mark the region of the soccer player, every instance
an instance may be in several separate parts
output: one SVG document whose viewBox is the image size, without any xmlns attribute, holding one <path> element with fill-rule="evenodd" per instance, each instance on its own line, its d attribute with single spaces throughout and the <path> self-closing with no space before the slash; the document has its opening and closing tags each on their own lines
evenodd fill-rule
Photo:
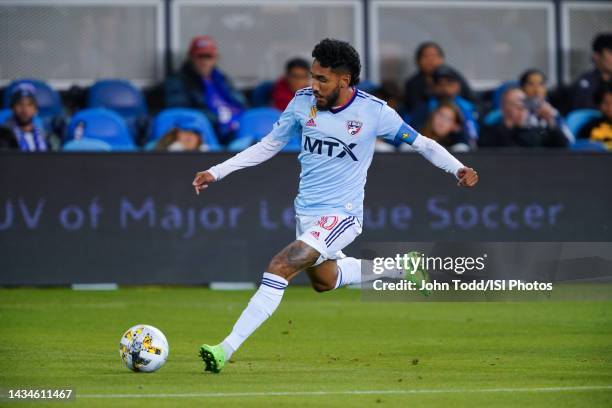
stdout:
<svg viewBox="0 0 612 408">
<path fill-rule="evenodd" d="M 302 131 L 302 149 L 299 155 L 301 171 L 298 195 L 295 200 L 296 224 L 296 239 L 272 258 L 262 278 L 260 286 L 235 324 L 230 334 L 219 345 L 201 345 L 200 355 L 205 363 L 205 370 L 218 373 L 241 345 L 277 308 L 288 284 L 300 271 L 305 270 L 317 292 L 330 291 L 346 285 L 357 284 L 362 281 L 361 260 L 344 256 L 342 249 L 351 243 L 362 231 L 364 188 L 368 168 L 372 160 L 376 138 L 381 137 L 390 141 L 407 143 L 436 166 L 455 176 L 460 186 L 471 187 L 478 181 L 478 175 L 473 169 L 465 166 L 434 141 L 420 134 L 403 122 L 399 115 L 383 101 L 357 89 L 361 67 L 359 55 L 349 43 L 325 38 L 312 51 L 313 62 L 311 68 L 312 86 L 299 90 L 269 134 L 259 142 L 222 163 L 196 174 L 193 185 L 197 193 L 237 170 L 259 164 L 271 158 L 281 150 L 295 131 Z"/>
</svg>

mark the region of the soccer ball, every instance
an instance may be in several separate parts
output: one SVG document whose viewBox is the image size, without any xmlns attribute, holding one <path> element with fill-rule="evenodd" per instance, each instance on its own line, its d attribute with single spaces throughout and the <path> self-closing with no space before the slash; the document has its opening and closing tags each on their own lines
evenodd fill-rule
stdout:
<svg viewBox="0 0 612 408">
<path fill-rule="evenodd" d="M 132 327 L 125 332 L 120 341 L 119 351 L 121 359 L 130 370 L 137 372 L 154 372 L 163 366 L 167 359 L 169 351 L 168 343 L 163 333 L 155 327 L 148 325 L 140 324 Z"/>
</svg>

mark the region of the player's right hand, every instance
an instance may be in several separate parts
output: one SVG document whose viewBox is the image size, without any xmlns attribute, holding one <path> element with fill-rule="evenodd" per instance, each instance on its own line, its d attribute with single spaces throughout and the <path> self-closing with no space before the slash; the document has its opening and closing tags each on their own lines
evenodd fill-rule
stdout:
<svg viewBox="0 0 612 408">
<path fill-rule="evenodd" d="M 459 186 L 468 187 L 473 187 L 477 183 L 479 179 L 478 174 L 473 168 L 467 167 L 462 167 L 457 171 L 458 184 Z"/>
<path fill-rule="evenodd" d="M 199 194 L 200 191 L 208 187 L 209 184 L 215 182 L 215 177 L 208 171 L 197 172 L 192 183 L 193 187 L 194 186 L 196 194 L 200 195 Z"/>
</svg>

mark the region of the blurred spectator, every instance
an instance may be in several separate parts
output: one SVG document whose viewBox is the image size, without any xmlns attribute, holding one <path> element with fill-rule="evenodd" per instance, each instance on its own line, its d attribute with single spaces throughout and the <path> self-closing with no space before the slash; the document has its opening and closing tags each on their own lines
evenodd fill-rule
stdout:
<svg viewBox="0 0 612 408">
<path fill-rule="evenodd" d="M 14 134 L 11 129 L 3 125 L 0 125 L 0 150 L 9 150 L 18 149 L 19 147 L 17 140 Z"/>
<path fill-rule="evenodd" d="M 164 95 L 166 107 L 188 107 L 203 110 L 207 115 L 215 127 L 221 143 L 227 144 L 233 137 L 239 126 L 238 118 L 245 109 L 245 101 L 244 96 L 233 88 L 227 78 L 216 66 L 218 55 L 216 42 L 210 36 L 199 36 L 192 39 L 187 58 L 178 73 L 168 78 L 164 84 Z"/>
<path fill-rule="evenodd" d="M 276 81 L 272 90 L 272 94 L 273 106 L 283 112 L 294 96 L 295 92 L 298 90 L 309 86 L 310 80 L 310 65 L 306 60 L 299 58 L 294 58 L 287 62 L 285 69 L 285 75 Z"/>
<path fill-rule="evenodd" d="M 15 88 L 10 96 L 10 107 L 12 111 L 12 116 L 6 121 L 5 125 L 11 129 L 15 137 L 18 148 L 22 151 L 47 151 L 48 147 L 47 138 L 44 129 L 36 124 L 34 120 L 38 112 L 38 108 L 36 98 L 36 91 L 33 85 L 26 83 L 22 83 Z"/>
<path fill-rule="evenodd" d="M 574 141 L 574 136 L 567 126 L 561 114 L 546 100 L 547 94 L 546 82 L 547 80 L 546 75 L 541 71 L 537 69 L 528 69 L 519 77 L 519 84 L 526 96 L 526 105 L 530 114 L 528 121 L 529 126 L 533 127 L 554 128 L 558 128 L 565 136 L 570 143 Z"/>
<path fill-rule="evenodd" d="M 385 101 L 388 105 L 399 113 L 402 117 L 406 117 L 405 112 L 401 112 L 403 99 L 400 88 L 395 81 L 387 80 L 382 82 L 380 86 L 373 93 L 373 95 Z M 381 138 L 377 138 L 375 145 L 375 152 L 393 152 L 397 151 L 397 147 L 393 144 Z"/>
<path fill-rule="evenodd" d="M 595 66 L 592 70 L 581 75 L 572 86 L 571 93 L 571 99 L 570 110 L 585 108 L 598 109 L 594 102 L 594 93 L 605 83 L 610 83 L 612 80 L 612 33 L 601 33 L 596 36 L 592 44 L 592 60 Z"/>
<path fill-rule="evenodd" d="M 426 122 L 424 127 L 420 133 L 434 140 L 451 151 L 457 152 L 470 151 L 470 143 L 463 130 L 463 116 L 458 106 L 451 101 L 444 100 L 439 103 Z"/>
<path fill-rule="evenodd" d="M 409 114 L 410 124 L 417 129 L 423 128 L 427 119 L 439 103 L 440 100 L 450 100 L 460 108 L 464 121 L 464 131 L 472 145 L 478 137 L 478 128 L 476 122 L 477 113 L 473 104 L 467 100 L 460 96 L 461 88 L 461 78 L 457 71 L 451 67 L 446 65 L 441 65 L 433 72 L 433 95 L 427 101 L 420 104 Z"/>
<path fill-rule="evenodd" d="M 583 139 L 589 139 L 594 142 L 600 142 L 604 144 L 608 150 L 612 150 L 612 88 L 611 84 L 606 86 L 602 86 L 595 94 L 595 102 L 603 116 L 601 117 L 595 118 L 588 122 L 580 131 L 578 138 Z"/>
<path fill-rule="evenodd" d="M 171 130 L 160 139 L 155 148 L 158 151 L 170 151 L 174 152 L 193 151 L 199 151 L 204 152 L 209 150 L 209 146 L 204 143 L 202 135 L 200 133 L 200 128 L 194 123 L 188 119 L 176 123 L 176 127 Z"/>
<path fill-rule="evenodd" d="M 530 114 L 527 105 L 527 98 L 524 92 L 518 88 L 510 88 L 502 95 L 502 121 L 497 124 L 483 127 L 479 141 L 479 145 L 485 147 L 564 147 L 568 145 L 568 141 L 563 134 L 558 128 L 546 128 L 530 126 L 529 121 Z"/>
<path fill-rule="evenodd" d="M 433 94 L 433 89 L 434 81 L 433 76 L 434 72 L 437 68 L 445 63 L 445 58 L 444 53 L 440 46 L 434 42 L 424 42 L 418 46 L 415 55 L 415 60 L 418 70 L 415 74 L 406 81 L 405 86 L 405 107 L 407 111 L 413 111 L 419 104 L 427 102 Z M 474 96 L 466 80 L 457 72 L 458 79 L 460 83 L 460 96 L 469 101 L 474 101 Z"/>
<path fill-rule="evenodd" d="M 389 106 L 401 114 L 403 98 L 402 92 L 400 88 L 395 81 L 390 80 L 386 80 L 381 83 L 382 84 L 371 93 L 380 99 L 384 100 Z"/>
</svg>

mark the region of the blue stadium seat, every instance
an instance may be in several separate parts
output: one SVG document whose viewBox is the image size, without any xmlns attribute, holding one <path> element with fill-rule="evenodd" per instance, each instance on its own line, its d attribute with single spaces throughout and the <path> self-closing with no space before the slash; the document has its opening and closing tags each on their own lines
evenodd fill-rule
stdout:
<svg viewBox="0 0 612 408">
<path fill-rule="evenodd" d="M 281 112 L 274 108 L 254 108 L 246 111 L 240 118 L 240 128 L 236 139 L 228 145 L 228 151 L 241 151 L 253 144 L 259 141 L 271 131 L 274 124 L 279 119 Z M 301 150 L 301 134 L 295 133 L 282 151 L 295 152 Z"/>
<path fill-rule="evenodd" d="M 93 152 L 97 151 L 102 152 L 108 152 L 112 150 L 112 147 L 106 142 L 101 140 L 88 138 L 83 138 L 81 139 L 75 139 L 70 141 L 63 145 L 62 150 L 72 152 Z"/>
<path fill-rule="evenodd" d="M 56 121 L 62 117 L 63 113 L 63 106 L 59 93 L 52 88 L 46 83 L 40 80 L 34 79 L 20 79 L 12 82 L 5 88 L 4 95 L 3 105 L 6 109 L 10 107 L 10 96 L 14 88 L 23 83 L 30 83 L 36 90 L 36 97 L 38 105 L 38 116 L 40 121 L 40 125 L 48 132 L 55 131 Z"/>
<path fill-rule="evenodd" d="M 502 115 L 501 109 L 495 109 L 487 113 L 483 120 L 483 124 L 488 126 L 492 126 L 497 124 L 501 122 L 503 116 Z"/>
<path fill-rule="evenodd" d="M 122 116 L 129 116 L 142 115 L 147 113 L 147 109 L 143 94 L 140 90 L 127 81 L 110 79 L 97 81 L 89 90 L 87 104 L 88 108 L 106 108 L 114 111 L 118 113 Z"/>
<path fill-rule="evenodd" d="M 251 103 L 253 107 L 261 107 L 270 106 L 272 99 L 272 93 L 274 82 L 272 81 L 263 81 L 254 88 L 251 95 Z"/>
<path fill-rule="evenodd" d="M 0 110 L 0 124 L 4 124 L 11 116 L 12 115 L 12 111 L 9 109 L 4 109 Z"/>
<path fill-rule="evenodd" d="M 228 150 L 233 151 L 240 151 L 254 143 L 260 140 L 271 131 L 274 124 L 279 119 L 281 112 L 274 108 L 261 107 L 250 109 L 244 112 L 240 119 L 240 127 L 236 139 L 228 145 Z"/>
<path fill-rule="evenodd" d="M 203 141 L 209 146 L 211 151 L 217 151 L 222 150 L 210 121 L 203 113 L 195 109 L 181 108 L 170 108 L 164 110 L 157 115 L 152 125 L 149 137 L 149 143 L 158 141 L 162 136 L 174 128 L 178 125 L 187 121 L 198 130 L 203 137 Z"/>
<path fill-rule="evenodd" d="M 140 129 L 144 127 L 146 123 L 147 108 L 145 100 L 141 91 L 129 82 L 124 80 L 109 79 L 107 80 L 99 80 L 89 89 L 88 93 L 87 106 L 90 108 L 106 108 L 114 111 L 124 118 L 134 138 L 138 135 Z"/>
<path fill-rule="evenodd" d="M 517 87 L 519 85 L 517 81 L 513 80 L 504 82 L 496 88 L 493 94 L 493 100 L 492 109 L 495 110 L 501 108 L 501 99 L 506 90 L 513 87 Z"/>
<path fill-rule="evenodd" d="M 578 139 L 570 146 L 570 150 L 577 151 L 587 151 L 606 152 L 608 151 L 603 143 L 598 142 L 594 142 L 588 139 Z"/>
<path fill-rule="evenodd" d="M 71 120 L 66 133 L 66 141 L 83 138 L 88 138 L 101 140 L 109 144 L 113 150 L 128 151 L 134 150 L 135 146 L 129 132 L 126 124 L 122 117 L 116 113 L 107 109 L 101 108 L 92 108 L 79 111 Z"/>
<path fill-rule="evenodd" d="M 593 109 L 579 109 L 569 113 L 566 117 L 566 123 L 570 131 L 576 136 L 577 136 L 583 126 L 587 124 L 592 119 L 601 117 L 601 113 L 597 110 Z"/>
</svg>

